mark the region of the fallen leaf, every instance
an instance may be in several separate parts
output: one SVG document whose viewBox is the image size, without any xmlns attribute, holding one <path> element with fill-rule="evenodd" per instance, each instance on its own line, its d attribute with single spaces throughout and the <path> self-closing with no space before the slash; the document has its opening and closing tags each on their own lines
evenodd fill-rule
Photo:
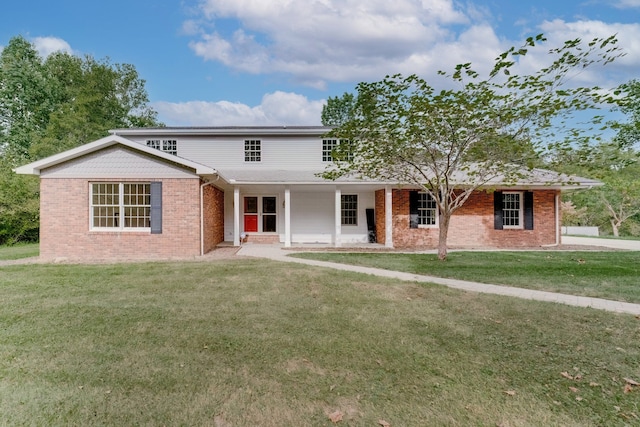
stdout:
<svg viewBox="0 0 640 427">
<path fill-rule="evenodd" d="M 336 422 L 342 421 L 343 417 L 343 413 L 339 410 L 329 414 L 329 419 L 334 423 L 338 423 Z"/>
<path fill-rule="evenodd" d="M 598 387 L 601 385 L 595 382 L 591 382 L 590 381 L 589 386 L 594 387 Z"/>
<path fill-rule="evenodd" d="M 561 374 L 559 374 L 565 378 L 572 380 L 574 379 L 573 376 L 571 376 L 568 372 L 564 371 L 565 372 L 561 372 Z"/>
<path fill-rule="evenodd" d="M 629 384 L 625 384 L 623 392 L 626 394 L 632 392 L 633 390 L 633 386 Z"/>
<path fill-rule="evenodd" d="M 516 393 L 516 391 L 514 390 L 506 390 L 508 391 L 504 391 L 504 393 L 510 396 L 514 396 Z"/>
<path fill-rule="evenodd" d="M 330 391 L 333 391 L 336 387 L 336 385 L 331 385 L 330 387 Z"/>
<path fill-rule="evenodd" d="M 575 387 L 569 387 L 569 388 L 573 393 L 574 391 L 574 393 L 579 391 L 579 389 Z"/>
<path fill-rule="evenodd" d="M 578 381 L 582 379 L 582 375 L 579 374 L 575 376 L 574 379 Z"/>
<path fill-rule="evenodd" d="M 628 378 L 623 378 L 626 382 L 626 383 L 631 385 L 634 386 L 640 386 L 640 383 L 637 382 L 632 379 Z"/>
<path fill-rule="evenodd" d="M 381 420 L 378 421 L 378 424 L 383 427 L 390 427 L 391 425 L 390 423 L 386 422 L 387 421 L 381 419 Z"/>
<path fill-rule="evenodd" d="M 577 401 L 582 401 L 583 399 L 582 397 L 578 396 L 574 399 Z"/>
</svg>

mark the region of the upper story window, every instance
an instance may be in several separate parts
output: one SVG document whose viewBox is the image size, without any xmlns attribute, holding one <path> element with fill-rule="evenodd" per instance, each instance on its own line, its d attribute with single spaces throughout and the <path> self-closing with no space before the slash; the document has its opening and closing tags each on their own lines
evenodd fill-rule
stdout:
<svg viewBox="0 0 640 427">
<path fill-rule="evenodd" d="M 244 154 L 245 162 L 261 162 L 261 140 L 245 140 L 244 150 Z"/>
<path fill-rule="evenodd" d="M 341 144 L 347 144 L 349 140 L 343 139 L 322 139 L 322 162 L 329 162 L 333 161 L 333 153 L 336 148 Z M 345 160 L 352 160 L 352 155 L 349 151 Z"/>
<path fill-rule="evenodd" d="M 152 140 L 147 140 L 145 144 L 149 147 L 160 150 L 173 155 L 177 155 L 177 140 L 166 140 L 154 139 Z"/>
<path fill-rule="evenodd" d="M 523 211 L 522 192 L 502 192 L 502 216 L 503 228 L 507 229 L 510 228 L 523 228 Z"/>
</svg>

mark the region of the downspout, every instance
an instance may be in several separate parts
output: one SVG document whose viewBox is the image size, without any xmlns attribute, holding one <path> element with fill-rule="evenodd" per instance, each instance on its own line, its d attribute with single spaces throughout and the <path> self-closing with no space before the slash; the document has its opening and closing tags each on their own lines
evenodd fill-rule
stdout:
<svg viewBox="0 0 640 427">
<path fill-rule="evenodd" d="M 555 206 L 556 228 L 556 239 L 555 246 L 559 246 L 561 241 L 561 237 L 560 208 L 560 192 L 558 192 L 555 196 Z"/>
<path fill-rule="evenodd" d="M 204 187 L 208 185 L 212 185 L 220 179 L 218 174 L 215 181 L 207 181 L 200 185 L 200 255 L 203 256 L 204 254 L 204 197 L 203 193 L 204 191 Z"/>
</svg>

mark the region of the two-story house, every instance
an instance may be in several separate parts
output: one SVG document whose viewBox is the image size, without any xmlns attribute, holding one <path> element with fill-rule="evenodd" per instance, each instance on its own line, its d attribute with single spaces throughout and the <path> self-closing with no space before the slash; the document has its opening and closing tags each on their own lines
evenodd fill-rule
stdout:
<svg viewBox="0 0 640 427">
<path fill-rule="evenodd" d="M 438 211 L 427 193 L 393 182 L 366 181 L 344 178 L 331 182 L 318 176 L 331 162 L 336 140 L 324 137 L 329 127 L 184 127 L 117 129 L 104 138 L 18 168 L 16 173 L 40 175 L 41 206 L 40 249 L 42 258 L 100 259 L 188 257 L 204 254 L 223 242 L 239 245 L 244 242 L 280 243 L 285 247 L 308 243 L 318 243 L 334 246 L 375 242 L 390 247 L 436 248 L 438 238 Z M 560 191 L 599 185 L 596 181 L 573 177 L 569 182 L 552 172 L 540 170 L 525 181 L 506 187 L 494 183 L 488 191 L 478 191 L 455 213 L 450 225 L 449 244 L 453 247 L 529 247 L 558 244 L 560 240 Z"/>
</svg>

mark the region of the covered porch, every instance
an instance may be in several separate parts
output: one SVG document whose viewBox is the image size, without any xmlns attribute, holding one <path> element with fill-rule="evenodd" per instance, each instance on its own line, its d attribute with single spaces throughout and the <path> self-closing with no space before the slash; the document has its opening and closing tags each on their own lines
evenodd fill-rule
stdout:
<svg viewBox="0 0 640 427">
<path fill-rule="evenodd" d="M 272 182 L 241 182 L 230 178 L 224 188 L 225 244 L 239 246 L 245 242 L 280 244 L 283 248 L 299 247 L 371 247 L 378 242 L 386 242 L 376 247 L 393 247 L 392 228 L 392 187 L 369 183 L 313 182 L 294 183 Z M 384 206 L 376 205 L 375 193 L 383 190 L 385 197 Z M 376 221 L 384 221 L 383 236 L 376 236 Z"/>
</svg>

